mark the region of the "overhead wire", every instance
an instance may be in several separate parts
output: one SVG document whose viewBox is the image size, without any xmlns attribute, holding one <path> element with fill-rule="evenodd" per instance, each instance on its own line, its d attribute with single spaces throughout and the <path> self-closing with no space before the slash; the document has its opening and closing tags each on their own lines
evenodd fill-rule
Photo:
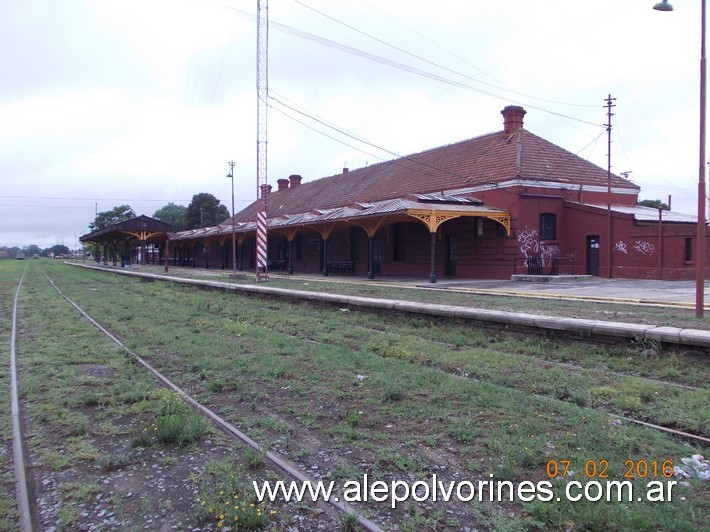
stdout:
<svg viewBox="0 0 710 532">
<path fill-rule="evenodd" d="M 455 86 L 489 95 L 496 98 L 503 99 L 502 97 L 484 90 L 474 88 L 462 82 L 447 79 L 432 73 L 428 72 L 354 48 L 295 28 L 278 23 L 270 22 L 280 29 L 290 34 L 304 38 L 350 53 L 410 72 Z M 306 112 L 298 110 L 270 96 L 269 98 L 286 107 L 340 133 L 394 156 L 398 158 L 406 159 L 407 158 L 372 142 L 364 139 L 332 125 Z M 603 126 L 552 111 L 541 109 L 549 113 L 560 117 L 578 121 L 586 124 L 601 127 Z M 412 162 L 441 171 L 441 169 L 416 161 Z M 464 176 L 444 170 L 442 171 L 460 178 L 464 178 Z M 342 143 L 350 147 L 363 151 L 346 143 Z M 331 136 L 325 135 L 332 139 L 338 141 Z M 528 105 L 528 107 L 536 108 L 537 107 Z M 287 113 L 281 113 L 288 117 Z M 362 151 L 368 155 L 372 154 Z"/>
<path fill-rule="evenodd" d="M 366 37 L 411 57 L 430 65 L 461 77 L 463 81 L 474 81 L 492 88 L 505 91 L 509 93 L 544 102 L 577 107 L 595 107 L 590 104 L 579 104 L 562 102 L 533 96 L 503 87 L 482 81 L 477 77 L 468 75 L 452 69 L 408 51 L 398 46 L 383 40 L 340 20 L 310 6 L 299 0 L 294 0 L 294 2 L 334 22 Z M 485 73 L 480 69 L 474 67 L 482 73 Z"/>
<path fill-rule="evenodd" d="M 319 123 L 343 135 L 382 151 L 394 157 L 399 161 L 408 161 L 417 165 L 441 172 L 460 178 L 465 178 L 466 176 L 443 169 L 415 159 L 410 156 L 404 156 L 349 132 L 304 111 L 298 109 L 270 96 L 269 99 L 293 111 Z M 333 139 L 357 150 L 382 160 L 382 158 L 345 143 L 336 138 L 329 136 Z M 281 112 L 286 116 L 292 119 L 288 114 Z M 303 123 L 297 120 L 298 123 Z"/>
<path fill-rule="evenodd" d="M 471 86 L 463 81 L 458 81 L 409 65 L 326 38 L 270 19 L 269 26 L 286 34 L 346 53 L 361 57 L 394 68 L 449 85 L 489 96 L 496 99 L 519 104 L 523 103 L 487 90 Z M 599 124 L 594 123 L 572 116 L 530 104 L 525 104 L 531 108 L 556 116 L 598 127 L 604 127 Z M 255 19 L 255 15 L 226 4 L 221 4 L 239 15 L 251 19 Z M 478 80 L 467 78 L 468 81 L 475 81 L 484 84 Z M 492 86 L 497 89 L 506 90 L 498 87 Z M 464 74 L 456 73 L 465 78 Z"/>
<path fill-rule="evenodd" d="M 171 200 L 152 198 L 110 198 L 88 197 L 67 197 L 45 196 L 6 195 L 0 195 L 0 198 L 11 199 L 22 199 L 45 200 L 79 201 L 89 201 L 93 202 L 100 201 L 115 201 L 138 202 L 165 202 L 190 203 L 191 200 Z"/>
</svg>

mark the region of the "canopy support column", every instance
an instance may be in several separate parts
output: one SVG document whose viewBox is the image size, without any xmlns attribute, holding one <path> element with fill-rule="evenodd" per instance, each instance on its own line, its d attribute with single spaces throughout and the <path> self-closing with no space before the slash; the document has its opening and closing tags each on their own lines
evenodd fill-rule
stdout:
<svg viewBox="0 0 710 532">
<path fill-rule="evenodd" d="M 430 264 L 429 283 L 437 283 L 436 267 L 436 263 L 435 259 L 436 255 L 436 232 L 432 232 L 430 235 Z"/>
</svg>

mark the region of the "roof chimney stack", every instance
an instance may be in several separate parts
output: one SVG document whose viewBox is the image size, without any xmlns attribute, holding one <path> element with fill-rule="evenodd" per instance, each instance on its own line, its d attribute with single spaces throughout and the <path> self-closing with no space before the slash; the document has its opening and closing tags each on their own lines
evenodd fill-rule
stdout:
<svg viewBox="0 0 710 532">
<path fill-rule="evenodd" d="M 504 118 L 504 134 L 511 134 L 519 129 L 523 128 L 523 119 L 526 112 L 523 107 L 511 105 L 504 108 L 501 112 Z"/>
<path fill-rule="evenodd" d="M 278 191 L 280 191 L 285 190 L 289 188 L 289 179 L 283 178 L 277 180 L 278 187 Z"/>
<path fill-rule="evenodd" d="M 301 185 L 302 176 L 295 174 L 289 176 L 290 185 L 290 189 Z"/>
<path fill-rule="evenodd" d="M 341 173 L 345 174 L 349 172 L 349 168 L 348 167 L 344 167 L 343 170 L 343 172 Z"/>
</svg>

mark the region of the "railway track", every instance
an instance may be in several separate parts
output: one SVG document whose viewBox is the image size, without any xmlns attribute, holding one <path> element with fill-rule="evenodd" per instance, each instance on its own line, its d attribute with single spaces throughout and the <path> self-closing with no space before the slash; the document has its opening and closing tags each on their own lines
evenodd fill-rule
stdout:
<svg viewBox="0 0 710 532">
<path fill-rule="evenodd" d="M 26 267 L 16 289 L 13 304 L 11 330 L 10 361 L 10 391 L 12 426 L 12 452 L 15 477 L 17 508 L 20 527 L 26 532 L 33 530 L 32 517 L 25 463 L 23 440 L 22 436 L 18 390 L 17 355 L 16 349 L 17 337 L 17 313 L 19 296 L 26 271 Z"/>
<path fill-rule="evenodd" d="M 210 409 L 200 403 L 187 391 L 175 384 L 158 369 L 125 345 L 118 335 L 102 325 L 65 294 L 61 290 L 50 277 L 46 276 L 47 280 L 62 297 L 87 320 L 100 330 L 103 334 L 124 351 L 165 386 L 174 390 L 178 393 L 196 409 L 213 422 L 223 431 L 240 440 L 257 451 L 262 453 L 281 471 L 292 478 L 299 480 L 306 480 L 310 478 L 276 454 L 262 447 L 238 428 Z M 377 524 L 356 514 L 354 508 L 339 504 L 334 504 L 335 510 L 355 516 L 359 523 L 365 530 L 379 530 L 380 528 Z M 703 444 L 710 442 L 707 438 L 660 426 L 652 426 L 657 430 L 661 430 L 687 440 L 694 440 Z M 299 340 L 310 343 L 323 343 L 318 340 L 303 338 L 298 338 Z M 642 421 L 625 418 L 625 421 L 649 424 Z M 13 319 L 13 345 L 15 336 L 15 324 Z M 14 314 L 16 313 L 17 299 L 16 294 Z M 19 294 L 20 286 L 18 285 L 17 294 Z M 20 500 L 18 495 L 18 504 Z"/>
<path fill-rule="evenodd" d="M 300 482 L 311 482 L 315 485 L 317 481 L 277 454 L 265 448 L 219 415 L 202 404 L 173 382 L 129 348 L 115 335 L 91 316 L 65 294 L 61 290 L 49 276 L 45 273 L 48 282 L 66 302 L 145 370 L 151 374 L 161 385 L 176 392 L 192 407 L 224 433 L 243 444 L 262 454 L 271 465 L 291 479 Z M 26 474 L 26 466 L 23 447 L 18 391 L 17 356 L 16 349 L 18 300 L 24 275 L 18 284 L 13 305 L 11 332 L 11 366 L 10 370 L 11 388 L 11 410 L 13 433 L 13 459 L 16 483 L 17 510 L 20 528 L 25 532 L 30 532 L 37 529 L 36 504 L 29 499 L 30 482 Z M 340 501 L 329 500 L 322 504 L 330 505 L 337 512 L 350 516 L 362 530 L 373 532 L 383 531 L 376 523 L 359 514 L 352 506 Z"/>
</svg>

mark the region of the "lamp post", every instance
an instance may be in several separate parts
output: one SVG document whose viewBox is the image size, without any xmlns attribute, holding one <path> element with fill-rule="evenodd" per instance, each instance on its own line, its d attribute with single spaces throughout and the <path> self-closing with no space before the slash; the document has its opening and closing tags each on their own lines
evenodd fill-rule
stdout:
<svg viewBox="0 0 710 532">
<path fill-rule="evenodd" d="M 705 172 L 706 161 L 705 148 L 706 102 L 706 76 L 705 25 L 706 11 L 705 0 L 701 0 L 701 49 L 700 72 L 700 104 L 699 161 L 698 199 L 697 232 L 696 285 L 696 303 L 695 314 L 697 318 L 702 318 L 704 311 L 704 298 L 705 278 L 704 274 L 705 262 L 705 248 L 706 218 L 705 197 L 706 193 Z M 654 5 L 654 10 L 663 11 L 674 11 L 672 6 L 667 0 L 663 0 Z"/>
<path fill-rule="evenodd" d="M 232 161 L 227 163 L 231 166 L 227 177 L 231 179 L 231 190 L 232 212 L 232 257 L 233 271 L 232 273 L 233 277 L 236 277 L 236 232 L 235 227 L 234 188 L 234 184 L 233 169 L 236 164 Z"/>
</svg>

